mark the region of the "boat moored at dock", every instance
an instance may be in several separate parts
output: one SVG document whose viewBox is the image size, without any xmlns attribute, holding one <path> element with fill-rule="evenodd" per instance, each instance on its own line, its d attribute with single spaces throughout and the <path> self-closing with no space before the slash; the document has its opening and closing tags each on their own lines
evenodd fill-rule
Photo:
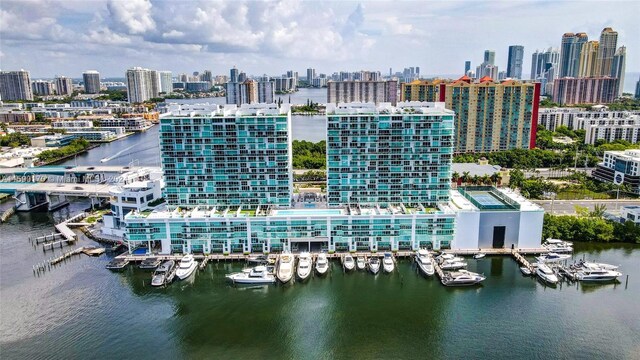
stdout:
<svg viewBox="0 0 640 360">
<path fill-rule="evenodd" d="M 354 269 L 355 267 L 355 262 L 352 255 L 350 254 L 346 254 L 342 259 L 344 269 L 347 271 L 350 271 Z"/>
<path fill-rule="evenodd" d="M 286 283 L 292 279 L 294 271 L 294 264 L 295 260 L 294 255 L 288 253 L 284 253 L 279 256 L 278 261 L 277 274 L 276 272 L 277 277 L 282 283 Z"/>
<path fill-rule="evenodd" d="M 176 271 L 176 276 L 181 280 L 188 278 L 192 274 L 193 274 L 198 265 L 198 263 L 191 254 L 187 254 L 180 261 L 180 262 Z"/>
<path fill-rule="evenodd" d="M 250 269 L 246 269 L 240 272 L 230 274 L 226 275 L 226 278 L 234 283 L 243 284 L 272 284 L 276 282 L 276 278 L 273 273 L 269 271 L 268 267 L 263 265 L 258 266 Z"/>
<path fill-rule="evenodd" d="M 456 258 L 452 259 L 444 260 L 440 265 L 441 270 L 456 270 L 465 268 L 467 265 L 467 263 L 457 259 L 462 259 L 460 258 Z"/>
<path fill-rule="evenodd" d="M 129 263 L 129 261 L 125 259 L 114 259 L 108 263 L 105 267 L 106 268 L 110 270 L 118 271 L 124 269 Z"/>
<path fill-rule="evenodd" d="M 364 256 L 358 256 L 356 260 L 356 266 L 358 270 L 365 270 L 366 268 L 366 261 Z"/>
<path fill-rule="evenodd" d="M 175 276 L 176 269 L 175 268 L 175 261 L 171 260 L 168 260 L 163 262 L 157 267 L 152 276 L 151 285 L 154 286 L 162 286 L 168 284 L 172 282 Z"/>
<path fill-rule="evenodd" d="M 428 276 L 433 276 L 435 272 L 433 261 L 427 249 L 419 249 L 415 256 L 416 263 L 418 267 L 422 273 Z"/>
<path fill-rule="evenodd" d="M 477 260 L 480 259 L 484 258 L 487 255 L 484 253 L 477 253 L 473 255 L 473 258 Z"/>
<path fill-rule="evenodd" d="M 565 254 L 560 254 L 552 252 L 538 256 L 536 259 L 539 263 L 550 263 L 559 262 L 571 258 L 571 255 Z"/>
<path fill-rule="evenodd" d="M 150 257 L 142 261 L 138 267 L 141 269 L 146 270 L 153 270 L 157 268 L 160 265 L 161 261 L 159 258 L 154 257 Z"/>
<path fill-rule="evenodd" d="M 558 283 L 559 280 L 557 276 L 549 266 L 543 263 L 537 265 L 536 271 L 536 275 L 542 280 L 546 283 L 554 285 Z"/>
<path fill-rule="evenodd" d="M 542 245 L 543 248 L 547 249 L 551 252 L 560 253 L 573 253 L 573 243 L 557 239 L 548 238 Z"/>
<path fill-rule="evenodd" d="M 478 284 L 487 278 L 483 275 L 465 270 L 457 270 L 459 271 L 447 272 L 445 273 L 441 280 L 442 284 L 446 286 L 469 286 Z"/>
<path fill-rule="evenodd" d="M 392 273 L 395 268 L 395 263 L 393 257 L 391 253 L 385 253 L 383 259 L 382 263 L 383 265 L 383 269 L 385 273 Z"/>
<path fill-rule="evenodd" d="M 327 273 L 329 268 L 329 263 L 326 254 L 322 253 L 320 253 L 317 258 L 316 260 L 316 264 L 315 268 L 316 272 L 320 275 L 323 275 Z"/>
<path fill-rule="evenodd" d="M 311 273 L 313 263 L 311 255 L 307 252 L 304 252 L 299 255 L 298 262 L 296 272 L 297 275 L 300 280 L 304 280 L 308 278 Z"/>
<path fill-rule="evenodd" d="M 376 256 L 371 256 L 369 259 L 369 271 L 370 269 L 371 273 L 376 274 L 379 272 L 380 268 L 380 259 Z"/>
</svg>

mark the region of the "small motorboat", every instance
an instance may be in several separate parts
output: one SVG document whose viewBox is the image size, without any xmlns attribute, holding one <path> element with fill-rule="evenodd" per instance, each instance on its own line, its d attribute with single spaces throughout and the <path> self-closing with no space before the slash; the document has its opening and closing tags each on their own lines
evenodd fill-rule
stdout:
<svg viewBox="0 0 640 360">
<path fill-rule="evenodd" d="M 428 250 L 424 249 L 419 249 L 415 256 L 415 260 L 421 272 L 428 276 L 434 276 L 435 270 L 431 256 L 429 254 Z"/>
<path fill-rule="evenodd" d="M 550 267 L 545 264 L 539 264 L 537 268 L 536 269 L 536 275 L 542 280 L 547 283 L 552 285 L 557 284 L 559 280 L 555 273 L 554 273 Z"/>
<path fill-rule="evenodd" d="M 394 271 L 395 265 L 393 257 L 391 253 L 385 253 L 383 259 L 382 263 L 383 265 L 383 269 L 385 273 L 390 273 Z"/>
<path fill-rule="evenodd" d="M 295 259 L 294 255 L 288 253 L 284 253 L 279 256 L 278 260 L 277 277 L 282 283 L 286 283 L 292 279 L 294 272 L 294 265 Z"/>
<path fill-rule="evenodd" d="M 473 258 L 476 259 L 481 259 L 485 257 L 487 255 L 484 253 L 477 253 L 473 255 Z"/>
<path fill-rule="evenodd" d="M 161 261 L 159 258 L 155 257 L 151 257 L 144 260 L 140 263 L 139 268 L 145 270 L 151 270 L 155 269 L 160 265 Z"/>
<path fill-rule="evenodd" d="M 380 268 L 380 260 L 377 256 L 373 256 L 369 258 L 369 270 L 372 272 L 370 273 L 376 274 L 379 272 Z"/>
<path fill-rule="evenodd" d="M 558 262 L 571 258 L 571 255 L 567 254 L 560 254 L 552 252 L 538 256 L 536 259 L 539 263 L 551 263 Z"/>
<path fill-rule="evenodd" d="M 313 263 L 311 255 L 307 252 L 304 252 L 299 255 L 296 274 L 300 280 L 304 280 L 308 278 L 311 272 L 312 268 L 312 263 Z"/>
<path fill-rule="evenodd" d="M 329 263 L 326 254 L 322 253 L 320 254 L 319 254 L 316 260 L 316 264 L 315 267 L 316 271 L 319 275 L 323 275 L 327 273 L 329 268 Z"/>
<path fill-rule="evenodd" d="M 114 259 L 108 263 L 105 267 L 106 268 L 110 270 L 114 270 L 116 271 L 124 269 L 129 263 L 129 260 L 123 259 Z"/>
<path fill-rule="evenodd" d="M 276 277 L 270 272 L 266 266 L 262 265 L 250 269 L 246 269 L 241 272 L 234 273 L 226 275 L 226 278 L 234 283 L 243 284 L 272 284 L 276 282 Z"/>
<path fill-rule="evenodd" d="M 441 269 L 444 270 L 456 270 L 465 268 L 467 265 L 467 263 L 459 260 L 453 259 L 449 260 L 446 260 L 440 264 Z"/>
<path fill-rule="evenodd" d="M 472 272 L 465 270 L 457 270 L 459 271 L 449 272 L 445 273 L 441 281 L 443 285 L 448 286 L 469 286 L 477 284 L 485 280 L 487 278 L 480 274 Z"/>
<path fill-rule="evenodd" d="M 531 276 L 532 272 L 531 271 L 528 267 L 523 266 L 519 268 L 521 269 L 520 270 L 522 274 L 527 276 Z"/>
<path fill-rule="evenodd" d="M 188 278 L 192 274 L 193 274 L 198 265 L 198 263 L 191 254 L 187 254 L 181 259 L 176 271 L 176 276 L 181 280 Z"/>
<path fill-rule="evenodd" d="M 154 286 L 162 286 L 168 284 L 172 282 L 175 276 L 175 261 L 171 260 L 168 260 L 163 262 L 157 267 L 152 276 L 151 285 Z"/>
<path fill-rule="evenodd" d="M 347 254 L 343 257 L 343 266 L 346 271 L 350 271 L 354 269 L 355 267 L 355 262 L 352 256 L 353 255 Z"/>
<path fill-rule="evenodd" d="M 356 260 L 356 266 L 358 270 L 364 270 L 366 267 L 366 262 L 364 257 L 362 256 L 358 256 Z"/>
</svg>

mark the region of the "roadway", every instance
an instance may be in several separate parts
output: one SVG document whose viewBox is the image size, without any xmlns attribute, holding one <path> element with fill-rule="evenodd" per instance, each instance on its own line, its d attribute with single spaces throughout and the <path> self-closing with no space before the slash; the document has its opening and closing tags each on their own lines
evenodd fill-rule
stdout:
<svg viewBox="0 0 640 360">
<path fill-rule="evenodd" d="M 16 192 L 37 193 L 46 193 L 50 195 L 80 196 L 87 197 L 109 197 L 109 188 L 113 185 L 107 184 L 74 184 L 52 183 L 6 183 L 0 182 L 0 193 L 6 193 L 15 194 Z"/>
<path fill-rule="evenodd" d="M 107 173 L 112 174 L 120 174 L 125 172 L 134 171 L 145 168 L 156 169 L 155 167 L 141 167 L 119 166 L 103 166 L 97 165 L 95 166 L 45 166 L 25 168 L 0 168 L 0 177 L 13 175 L 18 176 L 43 175 L 87 174 L 103 174 Z"/>
<path fill-rule="evenodd" d="M 608 212 L 616 212 L 623 206 L 637 205 L 640 206 L 640 200 L 635 199 L 633 200 L 619 199 L 621 200 L 610 199 L 606 200 L 530 200 L 533 202 L 543 207 L 546 212 L 558 215 L 567 215 L 576 214 L 575 207 L 576 206 L 586 207 L 590 211 L 594 210 L 595 205 L 605 205 Z M 553 213 L 551 211 L 553 207 Z"/>
</svg>

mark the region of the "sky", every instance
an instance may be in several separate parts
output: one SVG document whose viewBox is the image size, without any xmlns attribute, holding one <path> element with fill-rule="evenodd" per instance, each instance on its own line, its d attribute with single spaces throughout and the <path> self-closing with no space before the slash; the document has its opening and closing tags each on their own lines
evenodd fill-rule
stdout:
<svg viewBox="0 0 640 360">
<path fill-rule="evenodd" d="M 564 32 L 586 32 L 591 40 L 597 40 L 603 27 L 611 27 L 619 33 L 618 46 L 627 45 L 627 72 L 640 72 L 640 26 L 637 21 L 640 10 L 640 1 L 519 1 L 497 2 L 473 1 L 359 1 L 304 1 L 94 0 L 72 1 L 48 0 L 0 0 L 0 69 L 5 70 L 27 69 L 34 78 L 48 78 L 58 75 L 80 77 L 83 70 L 96 69 L 105 77 L 123 77 L 127 68 L 138 66 L 181 73 L 210 70 L 215 74 L 227 74 L 230 67 L 235 66 L 249 74 L 279 75 L 291 69 L 305 76 L 307 67 L 315 67 L 318 73 L 332 73 L 336 71 L 379 70 L 384 74 L 412 66 L 419 66 L 423 75 L 463 75 L 465 60 L 471 60 L 473 69 L 480 63 L 485 49 L 496 50 L 496 66 L 506 71 L 508 45 L 523 45 L 525 50 L 523 76 L 529 77 L 532 51 L 558 46 Z"/>
</svg>

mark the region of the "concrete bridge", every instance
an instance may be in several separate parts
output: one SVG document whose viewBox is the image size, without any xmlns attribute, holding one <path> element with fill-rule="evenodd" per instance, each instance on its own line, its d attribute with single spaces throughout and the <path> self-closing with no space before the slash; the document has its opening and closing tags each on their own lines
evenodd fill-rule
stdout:
<svg viewBox="0 0 640 360">
<path fill-rule="evenodd" d="M 29 211 L 46 205 L 50 211 L 61 207 L 68 204 L 67 197 L 87 197 L 91 199 L 92 204 L 100 199 L 109 197 L 109 192 L 110 184 L 72 184 L 58 183 L 8 182 L 6 183 L 0 182 L 0 193 L 5 193 L 12 194 L 16 202 L 16 211 Z"/>
<path fill-rule="evenodd" d="M 101 182 L 107 181 L 109 177 L 116 177 L 124 173 L 144 169 L 148 169 L 160 171 L 160 167 L 120 166 L 75 166 L 54 165 L 52 166 L 47 166 L 24 168 L 0 168 L 0 179 L 7 178 L 17 179 L 24 182 L 34 182 L 36 177 L 44 175 L 64 176 L 66 178 L 73 178 L 75 183 L 85 183 L 94 180 Z"/>
</svg>

